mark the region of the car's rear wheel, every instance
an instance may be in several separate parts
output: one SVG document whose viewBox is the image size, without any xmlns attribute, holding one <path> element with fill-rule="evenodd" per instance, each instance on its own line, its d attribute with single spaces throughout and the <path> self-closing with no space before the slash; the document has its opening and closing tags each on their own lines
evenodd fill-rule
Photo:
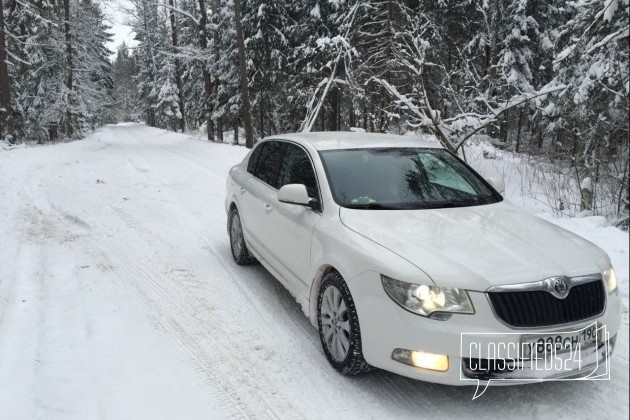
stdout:
<svg viewBox="0 0 630 420">
<path fill-rule="evenodd" d="M 332 366 L 341 373 L 349 375 L 354 375 L 371 370 L 363 357 L 361 345 L 361 337 L 358 317 L 351 294 L 344 280 L 338 272 L 332 271 L 325 276 L 321 285 L 318 298 L 318 326 L 320 338 L 325 355 Z"/>
<path fill-rule="evenodd" d="M 228 218 L 228 228 L 232 255 L 236 263 L 240 265 L 247 265 L 252 263 L 256 260 L 250 253 L 245 242 L 243 234 L 242 225 L 239 213 L 236 208 L 232 208 L 229 213 Z"/>
</svg>

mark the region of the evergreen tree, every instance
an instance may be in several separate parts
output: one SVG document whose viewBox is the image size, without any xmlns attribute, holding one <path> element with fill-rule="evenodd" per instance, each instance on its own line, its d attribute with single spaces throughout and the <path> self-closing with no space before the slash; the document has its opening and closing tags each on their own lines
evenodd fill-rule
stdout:
<svg viewBox="0 0 630 420">
<path fill-rule="evenodd" d="M 137 113 L 136 89 L 137 89 L 135 77 L 137 68 L 135 60 L 135 56 L 131 54 L 127 46 L 124 42 L 118 49 L 113 65 L 114 101 L 114 110 L 117 121 L 137 121 L 139 117 Z"/>
</svg>

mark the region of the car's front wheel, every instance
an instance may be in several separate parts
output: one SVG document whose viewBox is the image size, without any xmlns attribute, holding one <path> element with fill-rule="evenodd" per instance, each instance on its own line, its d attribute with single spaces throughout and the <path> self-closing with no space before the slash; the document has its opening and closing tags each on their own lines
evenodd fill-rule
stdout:
<svg viewBox="0 0 630 420">
<path fill-rule="evenodd" d="M 255 258 L 250 254 L 244 239 L 241 220 L 238 210 L 236 208 L 232 208 L 229 213 L 228 218 L 228 229 L 230 238 L 231 252 L 236 263 L 240 265 L 247 265 L 254 262 Z"/>
<path fill-rule="evenodd" d="M 329 362 L 335 369 L 344 374 L 353 375 L 368 371 L 370 367 L 363 358 L 359 322 L 354 302 L 347 285 L 339 273 L 334 271 L 327 274 L 323 279 L 318 298 L 318 326 L 320 338 L 324 352 Z"/>
</svg>

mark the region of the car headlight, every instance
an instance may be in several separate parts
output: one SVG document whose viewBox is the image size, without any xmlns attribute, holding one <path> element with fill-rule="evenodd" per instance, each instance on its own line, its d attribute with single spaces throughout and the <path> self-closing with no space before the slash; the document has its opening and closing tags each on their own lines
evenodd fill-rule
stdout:
<svg viewBox="0 0 630 420">
<path fill-rule="evenodd" d="M 405 309 L 416 314 L 428 317 L 435 313 L 452 313 L 473 314 L 474 310 L 467 292 L 463 289 L 451 288 L 443 288 L 435 286 L 414 284 L 400 281 L 382 275 L 381 278 L 384 289 L 390 298 Z"/>
<path fill-rule="evenodd" d="M 606 288 L 608 293 L 610 294 L 617 290 L 618 285 L 615 273 L 612 267 L 611 267 L 603 273 L 603 277 Z"/>
</svg>

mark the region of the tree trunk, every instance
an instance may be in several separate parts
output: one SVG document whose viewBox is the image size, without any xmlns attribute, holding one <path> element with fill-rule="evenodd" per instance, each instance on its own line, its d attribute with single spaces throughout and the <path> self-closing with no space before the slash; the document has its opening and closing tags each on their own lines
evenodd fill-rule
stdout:
<svg viewBox="0 0 630 420">
<path fill-rule="evenodd" d="M 264 130 L 264 110 L 263 112 L 264 107 L 263 106 L 264 92 L 260 93 L 259 114 L 259 138 L 263 138 L 265 137 Z"/>
<path fill-rule="evenodd" d="M 217 138 L 219 142 L 224 143 L 223 130 L 222 118 L 218 118 L 217 123 Z"/>
<path fill-rule="evenodd" d="M 348 122 L 350 127 L 356 127 L 356 119 L 354 105 L 352 96 L 348 98 L 349 114 L 349 122 Z"/>
<path fill-rule="evenodd" d="M 338 100 L 338 86 L 332 86 L 330 93 L 330 102 L 329 117 L 328 124 L 329 122 L 328 129 L 330 131 L 337 131 L 337 122 Z"/>
<path fill-rule="evenodd" d="M 488 44 L 486 48 L 487 57 L 486 58 L 486 72 L 488 79 L 488 90 L 487 94 L 489 98 L 496 98 L 497 60 L 497 39 L 499 12 L 498 0 L 489 0 L 487 16 L 488 14 L 487 28 Z M 495 124 L 491 124 L 488 128 L 487 133 L 491 137 L 496 138 L 502 134 L 500 129 L 501 125 L 498 130 Z"/>
<path fill-rule="evenodd" d="M 521 138 L 522 124 L 523 116 L 525 111 L 525 107 L 522 107 L 519 113 L 518 120 L 518 125 L 516 142 L 515 151 L 518 153 L 520 150 Z"/>
<path fill-rule="evenodd" d="M 573 136 L 573 143 L 572 156 L 574 160 L 577 160 L 577 156 L 579 143 L 579 130 L 575 127 L 572 132 Z"/>
<path fill-rule="evenodd" d="M 73 59 L 71 38 L 70 29 L 70 9 L 69 4 L 70 0 L 63 0 L 64 14 L 64 31 L 66 47 L 66 86 L 67 92 L 66 115 L 65 128 L 66 136 L 70 138 L 73 134 L 72 117 L 71 107 L 73 84 Z"/>
<path fill-rule="evenodd" d="M 241 86 L 241 111 L 246 137 L 246 148 L 253 148 L 253 132 L 251 110 L 249 95 L 247 74 L 245 48 L 241 18 L 241 5 L 240 0 L 234 0 L 235 25 L 236 33 L 236 39 L 238 48 L 239 64 L 239 70 Z"/>
<path fill-rule="evenodd" d="M 212 34 L 214 41 L 215 62 L 219 62 L 221 58 L 221 53 L 217 47 L 215 47 L 219 45 L 220 36 L 219 38 L 219 31 L 217 25 L 214 25 Z M 223 131 L 223 126 L 222 117 L 218 117 L 216 123 L 217 129 L 216 127 L 217 140 L 222 143 L 224 142 Z M 216 101 L 212 103 L 212 108 L 214 111 L 214 105 L 220 104 L 218 91 L 219 93 L 220 82 L 219 75 L 215 75 L 214 82 L 214 90 L 216 93 Z M 215 16 L 219 14 L 220 4 L 221 0 L 213 0 L 211 3 L 211 7 L 212 15 Z"/>
<path fill-rule="evenodd" d="M 363 105 L 362 108 L 363 116 L 362 114 L 363 125 L 362 127 L 366 132 L 369 131 L 368 128 L 368 113 L 367 106 L 364 99 Z"/>
<path fill-rule="evenodd" d="M 376 94 L 372 93 L 370 96 L 369 117 L 368 115 L 369 121 L 369 127 L 368 132 L 376 132 L 375 121 L 375 98 Z"/>
<path fill-rule="evenodd" d="M 0 135 L 4 135 L 4 137 L 11 144 L 15 143 L 14 131 L 13 114 L 11 104 L 11 92 L 10 79 L 8 73 L 8 69 L 6 61 L 6 51 L 5 28 L 3 2 L 0 0 L 0 109 L 0 118 Z"/>
<path fill-rule="evenodd" d="M 152 107 L 149 107 L 147 110 L 147 122 L 148 126 L 152 127 L 156 127 L 155 111 Z"/>
<path fill-rule="evenodd" d="M 145 32 L 147 35 L 147 42 L 145 42 L 149 56 L 151 60 L 152 73 L 153 83 L 152 87 L 155 88 L 157 84 L 157 68 L 155 60 L 155 55 L 152 46 L 154 43 L 150 35 L 150 31 L 148 22 L 147 17 L 147 2 L 142 2 L 143 14 L 143 24 Z M 147 124 L 151 127 L 155 127 L 157 122 L 156 121 L 155 110 L 152 102 L 150 98 L 150 95 L 146 95 L 146 100 Z"/>
<path fill-rule="evenodd" d="M 238 119 L 236 118 L 234 119 L 233 134 L 233 144 L 238 145 L 239 143 L 239 130 Z"/>
<path fill-rule="evenodd" d="M 175 58 L 174 62 L 175 66 L 175 79 L 178 92 L 179 109 L 181 114 L 181 118 L 179 122 L 179 127 L 183 133 L 186 127 L 185 122 L 185 107 L 182 89 L 181 66 L 179 58 Z M 170 9 L 169 10 L 169 15 L 171 26 L 171 32 L 173 53 L 177 55 L 178 41 L 178 37 L 174 7 L 174 0 L 169 0 Z"/>
<path fill-rule="evenodd" d="M 212 97 L 211 99 L 212 91 L 212 79 L 207 67 L 205 60 L 202 60 L 202 72 L 204 83 L 204 87 L 206 95 L 206 122 L 207 126 L 206 128 L 208 140 L 213 141 L 215 140 L 215 132 L 214 123 L 212 118 L 213 110 Z M 208 24 L 205 0 L 198 0 L 200 12 L 199 29 L 199 44 L 202 51 L 206 51 L 208 46 L 206 29 Z"/>
<path fill-rule="evenodd" d="M 489 79 L 489 90 L 488 94 L 491 98 L 495 96 L 495 92 L 497 72 L 496 62 L 497 58 L 497 38 L 499 14 L 499 4 L 498 0 L 492 0 L 489 2 L 488 19 L 488 42 L 489 42 L 486 61 L 487 69 L 486 69 Z"/>
</svg>

